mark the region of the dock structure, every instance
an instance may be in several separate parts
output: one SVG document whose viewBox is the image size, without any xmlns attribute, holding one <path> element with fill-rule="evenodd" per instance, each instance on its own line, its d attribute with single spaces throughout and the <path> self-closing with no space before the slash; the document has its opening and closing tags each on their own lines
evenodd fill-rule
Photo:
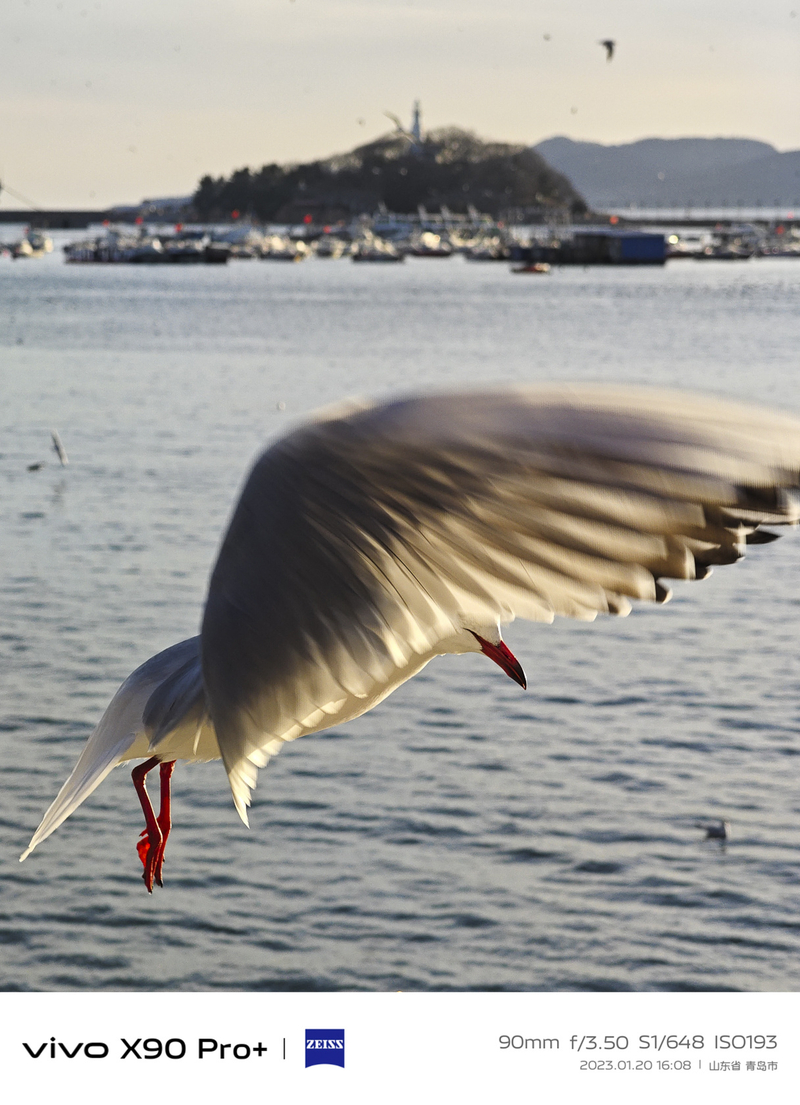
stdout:
<svg viewBox="0 0 800 1105">
<path fill-rule="evenodd" d="M 0 209 L 0 224 L 12 224 L 25 225 L 38 229 L 85 229 L 94 224 L 100 224 L 109 219 L 109 210 L 76 210 Z"/>
<path fill-rule="evenodd" d="M 264 225 L 248 217 L 206 225 L 159 219 L 108 218 L 110 211 L 57 212 L 0 211 L 0 223 L 23 223 L 29 228 L 26 235 L 41 234 L 44 228 L 63 229 L 94 223 L 91 237 L 62 246 L 69 261 L 224 263 L 230 258 L 301 259 L 312 256 L 339 258 L 356 254 L 363 260 L 367 255 L 366 244 L 384 242 L 404 256 L 445 257 L 460 253 L 472 261 L 505 261 L 524 266 L 661 266 L 669 259 L 738 260 L 767 256 L 800 257 L 800 219 L 704 223 L 637 223 L 613 214 L 577 220 L 566 219 L 567 212 L 554 208 L 523 221 L 519 210 L 514 220 L 496 217 L 469 207 L 466 213 L 453 212 L 443 205 L 436 211 L 421 206 L 414 212 L 394 212 L 381 205 L 376 209 L 326 225 L 307 214 L 301 223 Z M 0 251 L 18 257 L 17 243 L 0 241 Z"/>
</svg>

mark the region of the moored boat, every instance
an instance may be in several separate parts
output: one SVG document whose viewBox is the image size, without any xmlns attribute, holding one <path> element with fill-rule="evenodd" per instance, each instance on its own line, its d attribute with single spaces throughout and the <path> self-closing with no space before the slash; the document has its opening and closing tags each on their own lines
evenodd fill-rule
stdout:
<svg viewBox="0 0 800 1105">
<path fill-rule="evenodd" d="M 392 243 L 373 235 L 362 237 L 355 245 L 352 255 L 352 261 L 363 262 L 376 262 L 380 263 L 404 261 L 405 255 Z"/>
<path fill-rule="evenodd" d="M 280 235 L 272 235 L 265 240 L 262 247 L 261 256 L 263 260 L 298 262 L 304 260 L 309 253 L 309 248 L 305 242 Z"/>
<path fill-rule="evenodd" d="M 437 258 L 450 257 L 453 252 L 453 248 L 447 237 L 429 231 L 425 231 L 418 235 L 413 237 L 405 252 L 413 256 Z"/>
<path fill-rule="evenodd" d="M 12 246 L 11 254 L 14 259 L 23 258 L 40 258 L 53 250 L 53 243 L 51 239 L 39 231 L 28 227 L 23 238 Z"/>
</svg>

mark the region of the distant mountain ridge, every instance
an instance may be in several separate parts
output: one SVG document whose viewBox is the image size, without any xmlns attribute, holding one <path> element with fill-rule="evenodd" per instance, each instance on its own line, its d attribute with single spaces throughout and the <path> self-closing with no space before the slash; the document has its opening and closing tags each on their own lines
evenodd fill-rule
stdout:
<svg viewBox="0 0 800 1105">
<path fill-rule="evenodd" d="M 775 206 L 792 205 L 800 208 L 800 150 L 780 152 L 767 142 L 741 138 L 713 138 L 645 139 L 622 145 L 610 146 L 558 136 L 542 141 L 533 147 L 553 168 L 567 177 L 591 207 L 599 210 L 632 205 L 636 207 Z"/>
</svg>

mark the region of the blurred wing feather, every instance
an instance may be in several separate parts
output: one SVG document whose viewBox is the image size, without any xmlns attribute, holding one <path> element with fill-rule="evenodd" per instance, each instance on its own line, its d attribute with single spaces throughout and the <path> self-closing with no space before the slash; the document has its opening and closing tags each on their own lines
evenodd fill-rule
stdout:
<svg viewBox="0 0 800 1105">
<path fill-rule="evenodd" d="M 790 417 L 704 398 L 630 388 L 581 387 L 520 388 L 508 392 L 438 395 L 328 413 L 277 442 L 260 457 L 246 482 L 212 576 L 202 632 L 203 677 L 236 805 L 242 815 L 259 766 L 286 741 L 368 708 L 454 638 L 464 617 L 486 624 L 519 616 L 547 622 L 559 615 L 592 620 L 598 613 L 626 614 L 632 599 L 662 601 L 670 594 L 659 578 L 701 579 L 710 565 L 739 559 L 747 537 L 761 522 L 794 523 L 800 459 L 800 422 Z"/>
</svg>

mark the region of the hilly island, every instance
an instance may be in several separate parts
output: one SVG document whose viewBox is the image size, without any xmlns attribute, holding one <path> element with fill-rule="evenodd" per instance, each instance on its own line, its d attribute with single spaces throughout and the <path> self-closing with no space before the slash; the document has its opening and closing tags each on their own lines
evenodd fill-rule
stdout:
<svg viewBox="0 0 800 1105">
<path fill-rule="evenodd" d="M 192 198 L 192 207 L 201 220 L 227 219 L 235 211 L 263 222 L 296 223 L 310 217 L 317 224 L 334 222 L 383 208 L 400 213 L 414 213 L 421 207 L 464 213 L 477 210 L 500 218 L 509 211 L 523 218 L 553 210 L 567 210 L 575 217 L 587 212 L 585 200 L 564 175 L 551 167 L 539 153 L 525 145 L 481 140 L 471 132 L 452 127 L 430 131 L 423 136 L 398 131 L 339 155 L 302 164 L 283 166 L 272 163 L 255 170 L 242 168 L 225 177 L 204 176 Z"/>
</svg>

